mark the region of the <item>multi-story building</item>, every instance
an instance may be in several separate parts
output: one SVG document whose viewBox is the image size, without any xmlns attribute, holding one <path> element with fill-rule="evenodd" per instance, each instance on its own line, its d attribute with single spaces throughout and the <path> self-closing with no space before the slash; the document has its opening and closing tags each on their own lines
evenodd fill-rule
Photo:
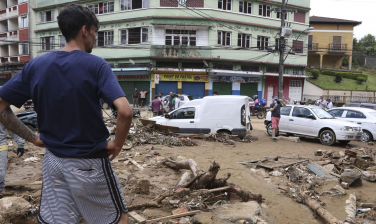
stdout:
<svg viewBox="0 0 376 224">
<path fill-rule="evenodd" d="M 29 15 L 28 10 L 28 0 L 0 0 L 0 86 L 6 83 L 12 76 L 16 74 L 22 69 L 23 65 L 29 61 L 29 24 L 28 19 Z"/>
<path fill-rule="evenodd" d="M 35 25 L 34 38 L 40 42 L 40 46 L 33 47 L 33 54 L 38 55 L 64 47 L 65 41 L 58 28 L 56 18 L 61 7 L 72 3 L 81 4 L 90 8 L 97 15 L 100 22 L 97 44 L 92 53 L 108 60 L 125 93 L 130 97 L 135 88 L 150 90 L 152 95 L 162 92 L 166 95 L 170 92 L 192 95 L 195 99 L 211 94 L 215 90 L 222 94 L 247 95 L 251 96 L 256 94 L 269 99 L 278 92 L 278 65 L 279 61 L 278 44 L 281 27 L 280 13 L 273 9 L 281 7 L 282 0 L 109 0 L 83 0 L 79 1 L 63 0 L 56 1 L 36 0 L 33 9 L 36 18 Z M 307 64 L 307 32 L 302 32 L 309 27 L 309 12 L 310 1 L 289 0 L 287 7 L 292 12 L 286 15 L 286 26 L 291 26 L 293 33 L 287 41 L 287 49 L 290 53 L 285 62 L 284 94 L 294 99 L 301 99 L 305 75 L 304 70 Z"/>
<path fill-rule="evenodd" d="M 310 26 L 315 28 L 309 36 L 308 45 L 309 54 L 308 59 L 308 64 L 311 68 L 326 69 L 324 68 L 336 69 L 340 69 L 342 65 L 342 61 L 345 56 L 349 56 L 349 64 L 348 69 L 351 70 L 352 64 L 353 35 L 354 27 L 360 25 L 362 22 L 341 19 L 312 16 L 310 19 Z"/>
</svg>

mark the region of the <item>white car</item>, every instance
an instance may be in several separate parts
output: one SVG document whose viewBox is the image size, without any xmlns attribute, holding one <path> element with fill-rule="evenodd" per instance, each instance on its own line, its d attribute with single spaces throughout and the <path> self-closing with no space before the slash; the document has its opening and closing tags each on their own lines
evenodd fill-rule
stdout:
<svg viewBox="0 0 376 224">
<path fill-rule="evenodd" d="M 222 95 L 220 96 L 207 96 L 198 100 L 194 100 L 171 112 L 162 116 L 158 116 L 148 119 L 154 121 L 158 124 L 170 126 L 179 127 L 179 130 L 174 132 L 181 133 L 202 133 L 206 134 L 213 133 L 219 133 L 232 135 L 236 135 L 243 139 L 246 135 L 248 130 L 252 130 L 249 107 L 249 96 L 231 96 Z"/>
<path fill-rule="evenodd" d="M 345 121 L 340 120 L 333 117 L 324 110 L 319 107 L 315 106 L 289 105 L 281 108 L 280 111 L 281 116 L 279 126 L 277 131 L 286 133 L 288 135 L 300 135 L 310 137 L 319 138 L 323 145 L 333 145 L 337 141 L 346 144 L 352 140 L 359 140 L 362 135 L 362 130 L 360 125 Z M 271 112 L 268 112 L 264 123 L 268 134 L 272 136 Z"/>
<path fill-rule="evenodd" d="M 328 111 L 328 113 L 340 120 L 348 121 L 361 125 L 363 132 L 363 134 L 361 138 L 361 141 L 367 142 L 372 141 L 376 139 L 376 110 L 371 109 L 362 107 L 341 107 L 339 108 L 335 108 Z"/>
</svg>

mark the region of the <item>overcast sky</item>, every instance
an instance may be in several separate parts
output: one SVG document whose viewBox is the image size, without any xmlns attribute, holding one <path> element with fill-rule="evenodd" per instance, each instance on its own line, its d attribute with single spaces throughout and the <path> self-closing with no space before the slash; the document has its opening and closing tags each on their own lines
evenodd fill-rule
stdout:
<svg viewBox="0 0 376 224">
<path fill-rule="evenodd" d="M 363 23 L 355 27 L 354 32 L 354 38 L 360 39 L 369 33 L 376 36 L 376 0 L 310 0 L 311 5 L 311 9 L 310 16 L 318 16 L 360 21 Z"/>
</svg>

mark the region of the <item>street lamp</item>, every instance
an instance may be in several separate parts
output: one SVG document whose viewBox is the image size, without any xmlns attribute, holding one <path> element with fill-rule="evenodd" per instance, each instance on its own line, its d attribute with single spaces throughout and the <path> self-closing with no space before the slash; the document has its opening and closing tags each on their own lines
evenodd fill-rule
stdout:
<svg viewBox="0 0 376 224">
<path fill-rule="evenodd" d="M 304 30 L 300 33 L 299 34 L 297 38 L 295 40 L 297 41 L 302 33 L 306 32 L 304 31 L 314 30 L 314 27 L 308 27 L 308 28 Z M 283 63 L 287 58 L 289 54 L 292 50 L 294 47 L 294 41 L 293 44 L 286 56 L 284 60 L 283 59 Z"/>
</svg>

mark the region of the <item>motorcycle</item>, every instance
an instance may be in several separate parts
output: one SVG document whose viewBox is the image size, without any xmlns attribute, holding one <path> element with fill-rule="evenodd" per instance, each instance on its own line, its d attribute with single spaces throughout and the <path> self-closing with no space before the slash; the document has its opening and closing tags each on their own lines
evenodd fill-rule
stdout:
<svg viewBox="0 0 376 224">
<path fill-rule="evenodd" d="M 266 117 L 266 113 L 269 111 L 269 108 L 260 106 L 259 107 L 255 107 L 255 105 L 250 105 L 250 115 L 253 116 L 257 116 L 258 119 L 264 119 Z M 252 111 L 252 109 L 254 106 L 254 111 Z"/>
</svg>

